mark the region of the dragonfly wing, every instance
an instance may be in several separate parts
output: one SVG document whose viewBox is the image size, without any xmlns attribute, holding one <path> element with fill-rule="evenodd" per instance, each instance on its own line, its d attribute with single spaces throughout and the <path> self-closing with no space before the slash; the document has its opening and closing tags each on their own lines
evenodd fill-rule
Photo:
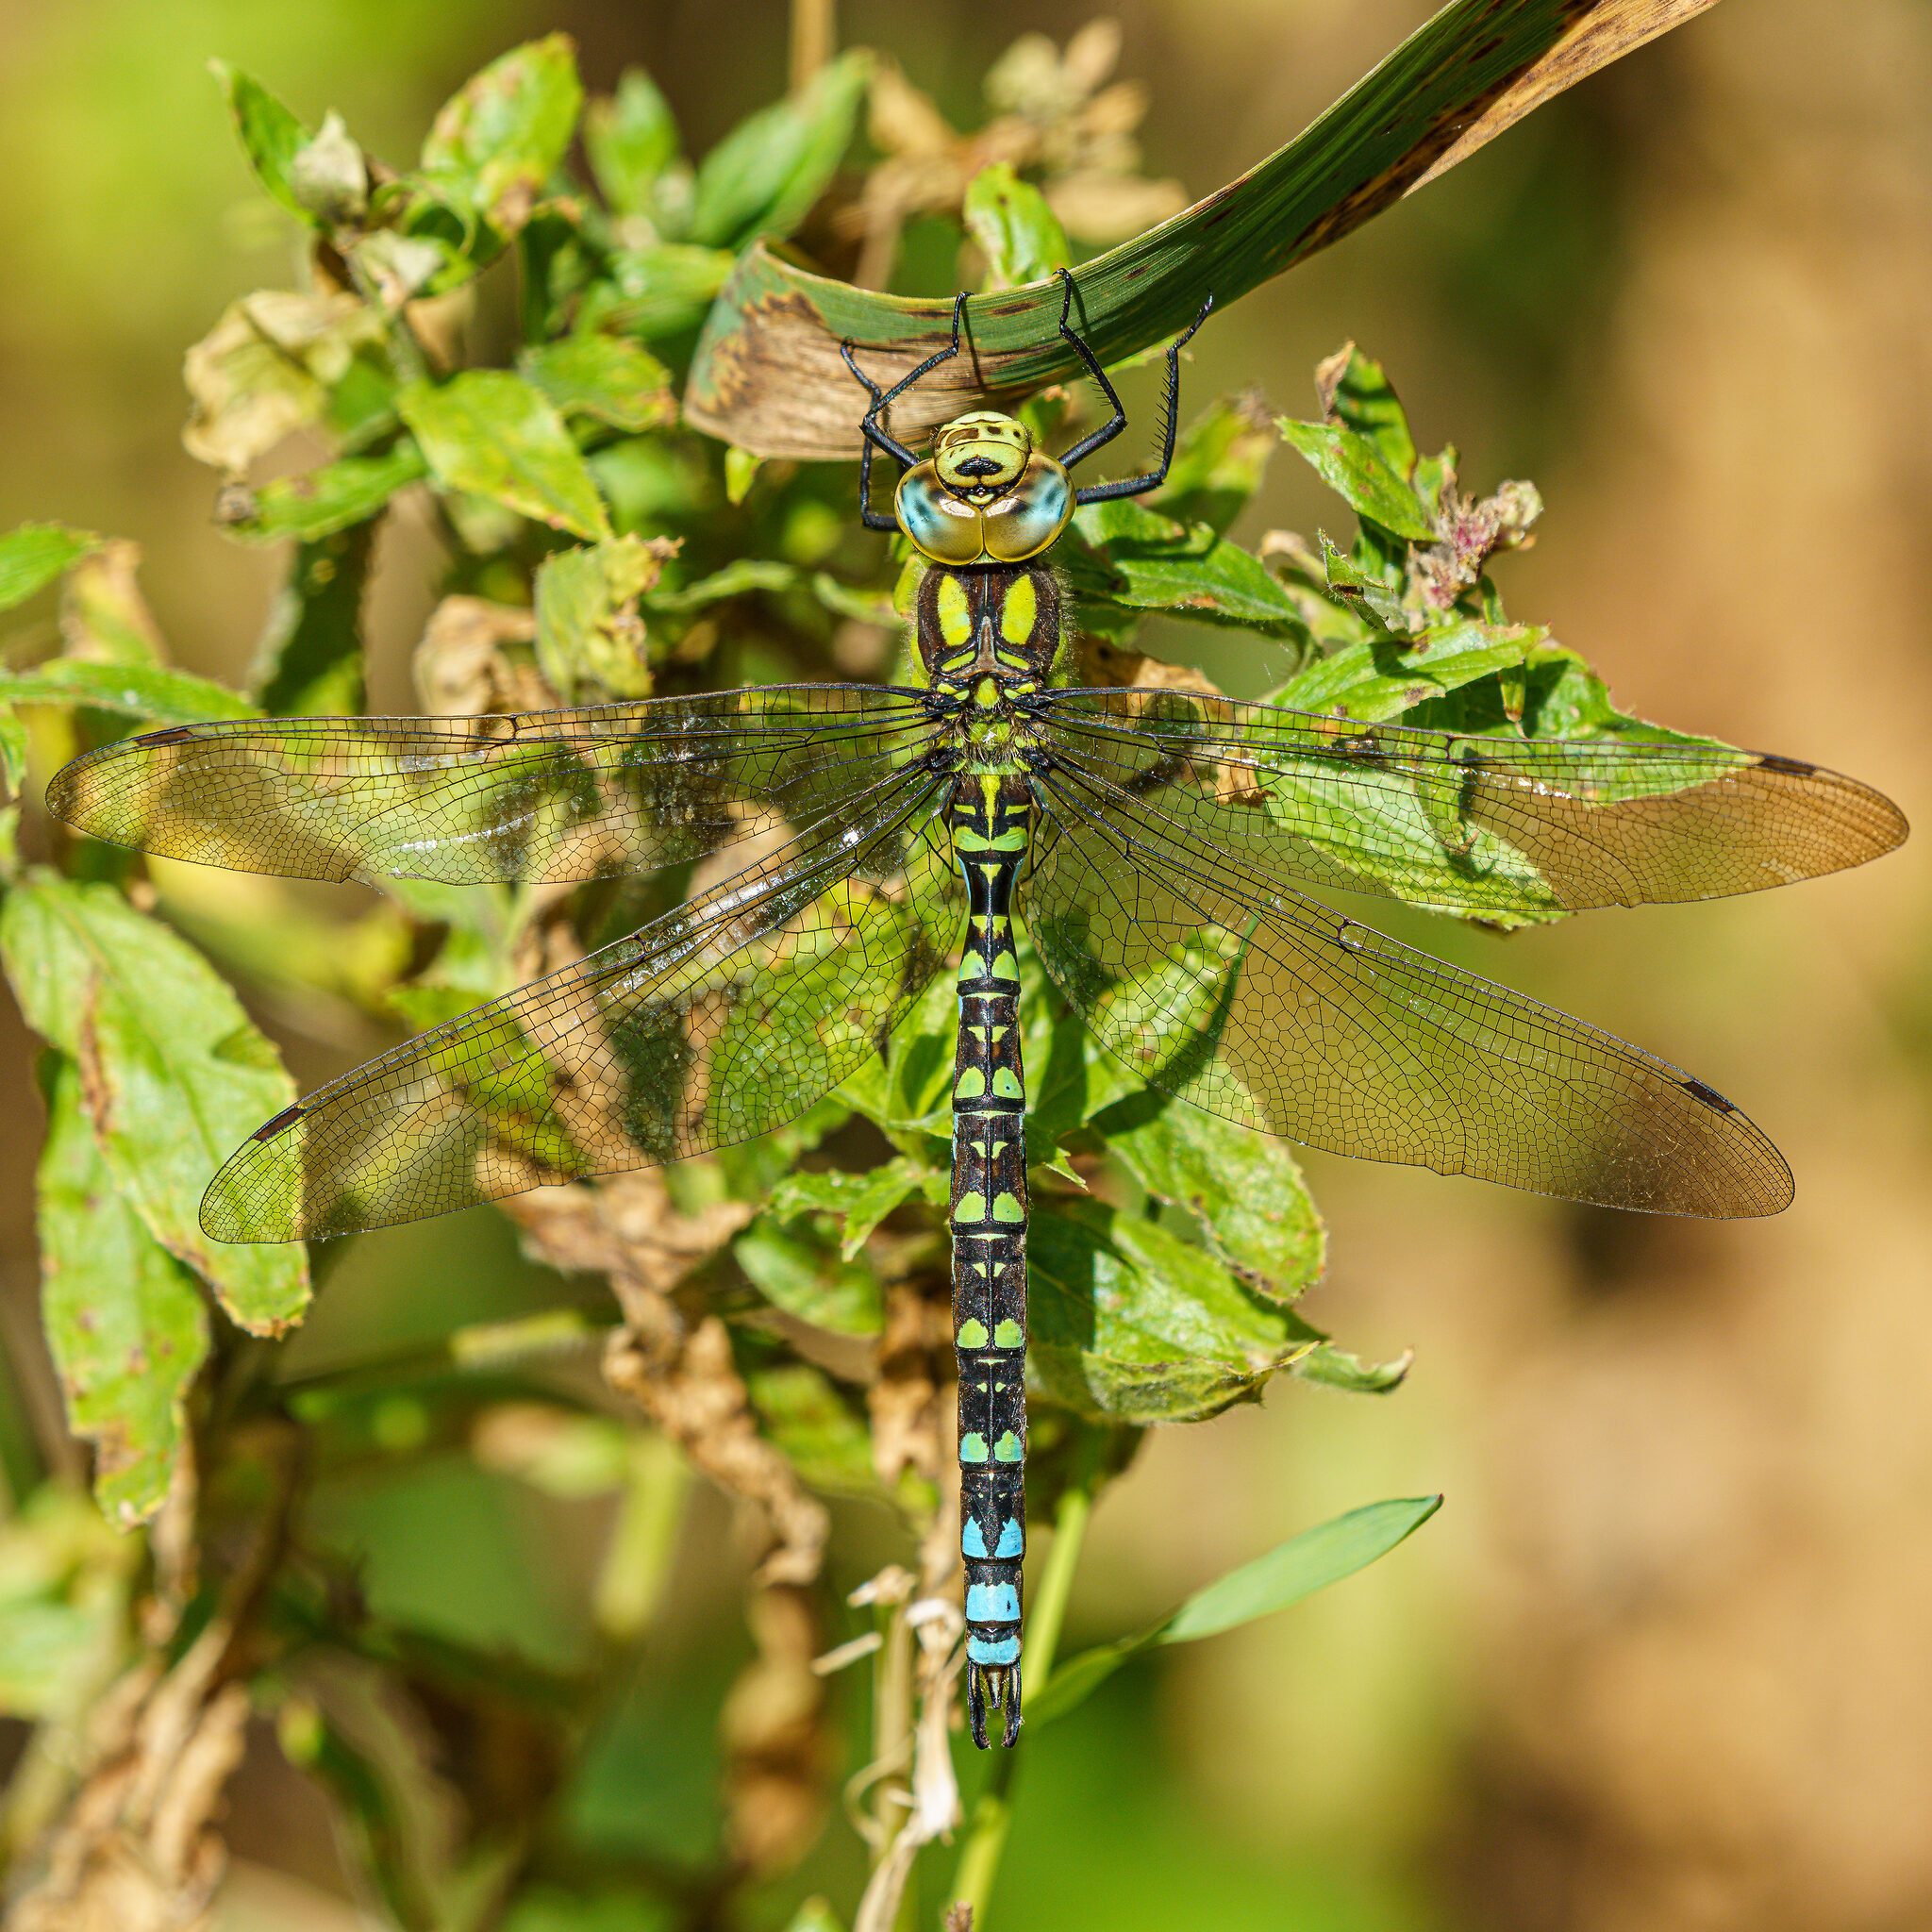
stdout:
<svg viewBox="0 0 1932 1932">
<path fill-rule="evenodd" d="M 1749 892 L 1860 864 L 1897 846 L 1907 831 L 1897 807 L 1859 782 L 1806 763 L 1695 741 L 1573 741 L 1462 735 L 1353 722 L 1189 692 L 1129 690 L 1053 692 L 1044 703 L 1056 741 L 1083 765 L 1163 815 L 1178 837 L 1208 839 L 1272 874 L 1478 916 L 1679 901 Z"/>
<path fill-rule="evenodd" d="M 1262 875 L 1241 854 L 1177 839 L 1171 823 L 1111 781 L 1062 760 L 1034 780 L 1043 822 L 1021 891 L 1030 932 L 1046 969 L 1105 1043 L 1153 1086 L 1240 1123 L 1347 1156 L 1416 1165 L 1607 1206 L 1712 1216 L 1766 1215 L 1787 1206 L 1792 1188 L 1783 1158 L 1756 1126 L 1705 1084 L 1615 1037 L 1400 944 Z"/>
<path fill-rule="evenodd" d="M 960 915 L 937 824 L 945 789 L 917 772 L 892 777 L 753 866 L 612 946 L 417 1038 L 319 1090 L 257 1132 L 218 1174 L 202 1205 L 203 1226 L 221 1241 L 275 1241 L 327 1236 L 435 1215 L 553 1182 L 664 1162 L 747 1139 L 796 1117 L 862 1064 L 933 974 L 956 939 Z"/>
<path fill-rule="evenodd" d="M 246 720 L 172 727 L 103 746 L 66 766 L 49 786 L 48 808 L 71 825 L 114 843 L 229 869 L 325 879 L 416 877 L 456 882 L 587 879 L 651 870 L 788 824 L 804 824 L 922 755 L 938 729 L 916 693 L 874 686 L 780 686 L 514 716 Z"/>
</svg>

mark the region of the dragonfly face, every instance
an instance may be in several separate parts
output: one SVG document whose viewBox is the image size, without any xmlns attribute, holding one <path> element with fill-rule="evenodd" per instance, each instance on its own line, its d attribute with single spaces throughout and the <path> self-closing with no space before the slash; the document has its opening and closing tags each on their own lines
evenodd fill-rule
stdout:
<svg viewBox="0 0 1932 1932">
<path fill-rule="evenodd" d="M 1025 561 L 1051 547 L 1067 525 L 1074 507 L 1074 493 L 1065 467 L 1053 458 L 1033 449 L 1030 434 L 1016 419 L 993 411 L 974 411 L 944 425 L 935 435 L 933 457 L 907 471 L 896 489 L 896 524 L 929 561 L 957 567 Z"/>
</svg>

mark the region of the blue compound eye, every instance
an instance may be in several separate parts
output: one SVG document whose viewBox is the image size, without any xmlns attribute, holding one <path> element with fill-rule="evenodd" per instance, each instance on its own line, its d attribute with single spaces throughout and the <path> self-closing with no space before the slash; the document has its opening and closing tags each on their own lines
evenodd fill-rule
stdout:
<svg viewBox="0 0 1932 1932">
<path fill-rule="evenodd" d="M 895 494 L 896 522 L 918 549 L 932 561 L 961 566 L 984 558 L 981 508 L 956 495 L 941 482 L 930 461 L 908 471 L 900 480 Z"/>
<path fill-rule="evenodd" d="M 1027 463 L 1013 490 L 982 508 L 983 539 L 986 554 L 998 562 L 1019 562 L 1040 554 L 1057 541 L 1072 516 L 1074 502 L 1071 481 L 1064 468 L 1050 457 L 1035 456 Z"/>
</svg>

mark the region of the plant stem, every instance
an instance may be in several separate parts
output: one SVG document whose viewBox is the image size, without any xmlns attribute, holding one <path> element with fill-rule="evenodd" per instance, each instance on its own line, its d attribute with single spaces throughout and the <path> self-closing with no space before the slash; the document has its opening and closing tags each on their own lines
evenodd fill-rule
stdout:
<svg viewBox="0 0 1932 1932">
<path fill-rule="evenodd" d="M 790 85 L 794 92 L 803 88 L 832 58 L 836 45 L 835 0 L 792 0 L 791 24 Z"/>
<path fill-rule="evenodd" d="M 881 1643 L 874 1664 L 874 1757 L 878 1762 L 904 1749 L 912 1733 L 915 1720 L 913 1635 L 907 1618 L 907 1596 L 902 1595 L 882 1606 Z M 874 1815 L 877 1832 L 873 1859 L 874 1866 L 886 1856 L 910 1807 L 892 1776 L 880 1776 L 874 1789 Z"/>
<path fill-rule="evenodd" d="M 1025 1629 L 1025 1683 L 1034 1691 L 1043 1689 L 1050 1675 L 1092 1503 L 1091 1476 L 1063 1492 L 1057 1514 L 1054 1539 Z M 1012 1786 L 1018 1763 L 1012 1750 L 1001 1752 L 974 1810 L 972 1824 L 954 1876 L 955 1900 L 971 1907 L 973 1932 L 984 1932 L 987 1907 L 1012 1821 Z"/>
</svg>

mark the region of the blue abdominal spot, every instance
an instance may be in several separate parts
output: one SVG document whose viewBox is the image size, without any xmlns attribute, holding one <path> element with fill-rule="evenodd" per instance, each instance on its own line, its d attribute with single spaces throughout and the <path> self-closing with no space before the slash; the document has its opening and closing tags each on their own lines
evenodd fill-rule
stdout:
<svg viewBox="0 0 1932 1932">
<path fill-rule="evenodd" d="M 1016 1635 L 991 1641 L 975 1635 L 969 1635 L 966 1647 L 969 1661 L 974 1664 L 990 1666 L 1006 1666 L 1015 1663 L 1020 1656 L 1021 1639 Z"/>
</svg>

